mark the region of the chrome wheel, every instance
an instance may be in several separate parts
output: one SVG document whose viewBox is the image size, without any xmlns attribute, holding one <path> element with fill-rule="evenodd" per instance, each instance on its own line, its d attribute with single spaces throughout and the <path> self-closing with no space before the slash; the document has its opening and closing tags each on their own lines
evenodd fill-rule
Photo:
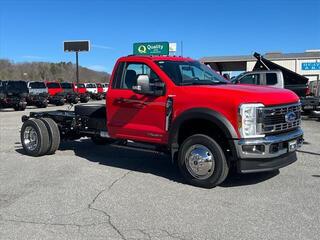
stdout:
<svg viewBox="0 0 320 240">
<path fill-rule="evenodd" d="M 28 125 L 25 129 L 24 133 L 23 137 L 24 135 L 23 141 L 25 146 L 28 150 L 32 151 L 36 149 L 39 143 L 38 136 L 37 132 L 36 131 L 33 127 L 29 126 Z"/>
<path fill-rule="evenodd" d="M 186 151 L 185 160 L 185 164 L 187 169 L 192 176 L 196 178 L 201 180 L 209 178 L 213 173 L 214 172 L 215 164 L 213 155 L 211 151 L 206 147 L 204 145 L 196 144 L 197 145 L 193 145 Z"/>
</svg>

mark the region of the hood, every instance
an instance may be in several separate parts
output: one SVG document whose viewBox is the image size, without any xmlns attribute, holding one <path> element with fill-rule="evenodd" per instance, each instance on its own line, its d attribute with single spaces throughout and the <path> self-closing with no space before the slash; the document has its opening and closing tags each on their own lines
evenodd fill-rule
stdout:
<svg viewBox="0 0 320 240">
<path fill-rule="evenodd" d="M 195 93 L 198 92 L 202 95 L 209 95 L 213 97 L 215 96 L 221 98 L 226 99 L 226 98 L 235 103 L 241 104 L 242 103 L 261 103 L 267 106 L 276 105 L 280 105 L 294 103 L 299 101 L 299 97 L 293 92 L 289 90 L 272 87 L 261 86 L 253 85 L 247 85 L 243 84 L 239 85 L 229 84 L 225 84 L 223 85 L 211 85 L 185 86 L 188 91 L 190 90 Z"/>
</svg>

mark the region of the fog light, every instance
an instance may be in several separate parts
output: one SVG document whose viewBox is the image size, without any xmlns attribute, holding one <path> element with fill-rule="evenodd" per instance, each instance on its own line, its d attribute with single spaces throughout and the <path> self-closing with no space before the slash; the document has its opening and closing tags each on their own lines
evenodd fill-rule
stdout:
<svg viewBox="0 0 320 240">
<path fill-rule="evenodd" d="M 247 153 L 263 154 L 265 150 L 265 146 L 263 145 L 244 145 L 243 147 L 242 145 L 242 150 Z"/>
</svg>

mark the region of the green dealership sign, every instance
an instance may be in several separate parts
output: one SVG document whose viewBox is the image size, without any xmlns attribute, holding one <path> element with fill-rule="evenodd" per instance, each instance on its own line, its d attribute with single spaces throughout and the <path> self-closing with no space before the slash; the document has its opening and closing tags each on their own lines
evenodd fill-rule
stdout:
<svg viewBox="0 0 320 240">
<path fill-rule="evenodd" d="M 133 54 L 136 55 L 169 55 L 169 43 L 167 42 L 149 42 L 145 43 L 134 43 L 133 46 Z"/>
</svg>

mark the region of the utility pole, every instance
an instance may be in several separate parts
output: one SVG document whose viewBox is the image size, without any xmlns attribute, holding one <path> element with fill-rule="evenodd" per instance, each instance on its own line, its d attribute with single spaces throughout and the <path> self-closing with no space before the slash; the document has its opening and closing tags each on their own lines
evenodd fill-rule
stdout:
<svg viewBox="0 0 320 240">
<path fill-rule="evenodd" d="M 64 41 L 64 51 L 67 52 L 75 52 L 76 54 L 76 81 L 78 85 L 79 83 L 79 52 L 86 52 L 90 51 L 90 41 L 88 40 L 78 40 L 74 41 Z"/>
<path fill-rule="evenodd" d="M 79 83 L 79 71 L 78 56 L 78 51 L 76 51 L 76 81 L 78 85 Z"/>
</svg>

